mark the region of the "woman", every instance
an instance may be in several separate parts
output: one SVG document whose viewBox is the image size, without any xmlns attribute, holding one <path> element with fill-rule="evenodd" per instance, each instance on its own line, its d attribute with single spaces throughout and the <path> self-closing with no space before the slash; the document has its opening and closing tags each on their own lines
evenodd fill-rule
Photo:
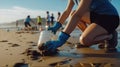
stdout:
<svg viewBox="0 0 120 67">
<path fill-rule="evenodd" d="M 25 29 L 27 30 L 31 30 L 32 28 L 30 22 L 33 22 L 35 25 L 34 21 L 30 18 L 30 15 L 28 15 L 26 19 L 24 21 Z"/>
<path fill-rule="evenodd" d="M 52 25 L 54 24 L 54 20 L 55 18 L 53 12 L 50 17 L 51 26 Z"/>
<path fill-rule="evenodd" d="M 51 20 L 49 13 L 49 11 L 46 11 L 47 16 L 46 19 L 46 24 L 49 28 L 50 26 L 50 18 Z"/>
<path fill-rule="evenodd" d="M 74 30 L 77 25 L 79 21 L 83 16 L 86 12 L 90 12 L 90 17 L 91 23 L 84 31 L 80 37 L 80 43 L 84 45 L 90 46 L 97 43 L 101 42 L 105 40 L 107 40 L 108 44 L 107 49 L 107 51 L 111 51 L 115 50 L 115 48 L 117 44 L 117 33 L 116 28 L 118 27 L 119 23 L 119 18 L 118 13 L 114 6 L 111 4 L 109 0 L 80 0 L 78 7 L 74 13 L 71 17 L 71 18 L 65 28 L 62 32 L 60 32 L 58 39 L 59 40 L 54 41 L 50 41 L 46 42 L 45 46 L 44 44 L 44 49 L 42 49 L 50 52 L 55 52 L 56 49 L 61 46 L 67 41 L 70 36 L 70 33 Z M 71 5 L 71 6 L 67 8 L 69 8 L 73 6 L 73 4 L 72 0 L 69 0 L 69 5 Z M 63 18 L 62 15 L 61 17 Z M 66 17 L 65 15 L 64 17 Z"/>
<path fill-rule="evenodd" d="M 58 14 L 57 20 L 59 20 L 59 19 L 61 15 L 61 13 L 59 11 Z"/>
<path fill-rule="evenodd" d="M 41 16 L 38 16 L 37 19 L 37 20 L 38 29 L 39 31 L 42 26 L 42 20 Z"/>
</svg>

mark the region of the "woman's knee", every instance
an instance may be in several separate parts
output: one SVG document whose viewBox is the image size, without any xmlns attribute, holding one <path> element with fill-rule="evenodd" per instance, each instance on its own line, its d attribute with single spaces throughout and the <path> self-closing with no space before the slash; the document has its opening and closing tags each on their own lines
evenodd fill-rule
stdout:
<svg viewBox="0 0 120 67">
<path fill-rule="evenodd" d="M 81 35 L 80 39 L 80 43 L 84 45 L 90 46 L 92 43 L 91 39 L 92 41 L 92 39 L 86 37 L 82 37 Z"/>
</svg>

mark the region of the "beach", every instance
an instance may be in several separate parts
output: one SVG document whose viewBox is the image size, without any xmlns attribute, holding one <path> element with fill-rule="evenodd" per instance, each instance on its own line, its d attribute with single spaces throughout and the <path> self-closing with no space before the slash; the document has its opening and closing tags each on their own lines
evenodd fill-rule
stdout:
<svg viewBox="0 0 120 67">
<path fill-rule="evenodd" d="M 15 30 L 9 31 L 0 29 L 0 67 L 12 67 L 16 64 L 18 63 L 22 63 L 23 65 L 27 65 L 24 67 L 119 67 L 120 59 L 120 47 L 119 45 L 117 46 L 118 52 L 114 53 L 107 53 L 106 54 L 105 49 L 102 49 L 98 48 L 98 45 L 94 45 L 88 48 L 77 48 L 76 49 L 75 44 L 79 44 L 77 40 L 71 39 L 71 43 L 67 42 L 61 47 L 58 49 L 60 50 L 58 54 L 53 56 L 43 56 L 39 55 L 39 51 L 37 47 L 37 44 L 39 37 L 40 32 L 36 31 L 38 32 L 34 31 L 33 33 L 29 32 L 20 32 Z M 71 34 L 71 35 L 74 34 L 74 35 L 70 37 L 72 37 L 76 39 L 78 39 L 77 37 L 79 36 L 78 31 L 76 33 L 76 31 Z M 35 54 L 33 53 L 28 53 L 31 51 L 29 50 L 36 52 Z M 120 42 L 119 38 L 118 36 L 118 41 Z M 35 57 L 31 55 L 36 55 Z M 119 42 L 118 44 L 120 44 Z"/>
</svg>

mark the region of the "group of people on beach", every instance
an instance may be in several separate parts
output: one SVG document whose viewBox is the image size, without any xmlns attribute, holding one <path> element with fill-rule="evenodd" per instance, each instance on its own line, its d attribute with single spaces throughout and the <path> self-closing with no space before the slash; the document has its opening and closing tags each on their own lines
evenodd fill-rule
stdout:
<svg viewBox="0 0 120 67">
<path fill-rule="evenodd" d="M 52 12 L 50 17 L 50 12 L 48 11 L 46 11 L 47 16 L 46 19 L 46 25 L 49 27 L 53 25 L 55 21 L 55 18 L 53 13 Z M 57 20 L 60 18 L 61 14 L 59 11 L 58 14 Z"/>
<path fill-rule="evenodd" d="M 25 28 L 23 29 L 28 30 L 32 30 L 32 27 L 30 23 L 31 21 L 34 25 L 35 23 L 36 29 L 37 30 L 39 30 L 42 26 L 42 20 L 41 16 L 37 16 L 36 20 L 38 21 L 36 22 L 30 18 L 30 15 L 28 15 L 24 21 Z M 44 23 L 48 26 L 52 26 L 54 24 L 55 20 L 54 14 L 52 13 L 50 17 L 49 12 L 50 11 L 46 11 L 47 16 L 46 16 L 45 20 L 46 18 L 46 23 Z M 59 12 L 58 11 L 58 15 L 57 19 L 60 17 L 61 13 Z M 16 27 L 18 27 L 18 21 L 16 21 Z"/>
<path fill-rule="evenodd" d="M 117 39 L 118 35 L 116 29 L 119 25 L 119 16 L 117 11 L 115 7 L 112 5 L 111 0 L 68 0 L 68 4 L 65 10 L 62 14 L 61 16 L 53 26 L 48 29 L 49 30 L 55 34 L 62 25 L 70 15 L 70 18 L 67 24 L 64 29 L 60 32 L 57 40 L 55 40 L 47 41 L 44 45 L 39 47 L 40 52 L 41 51 L 45 51 L 49 53 L 56 53 L 57 48 L 61 47 L 69 38 L 72 31 L 77 27 L 82 31 L 82 33 L 79 39 L 81 45 L 82 44 L 84 46 L 89 47 L 95 44 L 98 44 L 103 43 L 103 44 L 107 43 L 106 52 L 112 52 L 116 51 L 116 47 L 118 43 Z M 81 18 L 86 18 L 86 15 L 89 16 L 90 22 L 87 22 Z M 73 11 L 73 6 L 76 5 L 77 5 L 76 9 L 74 10 Z"/>
</svg>

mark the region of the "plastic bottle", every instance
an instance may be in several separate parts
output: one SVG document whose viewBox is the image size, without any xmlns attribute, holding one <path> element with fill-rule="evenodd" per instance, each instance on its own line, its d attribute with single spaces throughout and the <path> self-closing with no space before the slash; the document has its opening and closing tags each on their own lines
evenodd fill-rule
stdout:
<svg viewBox="0 0 120 67">
<path fill-rule="evenodd" d="M 53 35 L 55 34 L 51 33 L 52 32 L 47 30 L 48 26 L 47 28 L 47 25 L 45 30 L 41 30 L 38 41 L 38 47 L 42 46 L 42 45 L 48 41 L 50 41 L 51 40 Z"/>
<path fill-rule="evenodd" d="M 51 40 L 52 35 L 50 31 L 44 30 L 42 31 L 41 31 L 39 36 L 38 45 L 39 47 L 42 43 L 43 44 L 48 41 Z"/>
</svg>

